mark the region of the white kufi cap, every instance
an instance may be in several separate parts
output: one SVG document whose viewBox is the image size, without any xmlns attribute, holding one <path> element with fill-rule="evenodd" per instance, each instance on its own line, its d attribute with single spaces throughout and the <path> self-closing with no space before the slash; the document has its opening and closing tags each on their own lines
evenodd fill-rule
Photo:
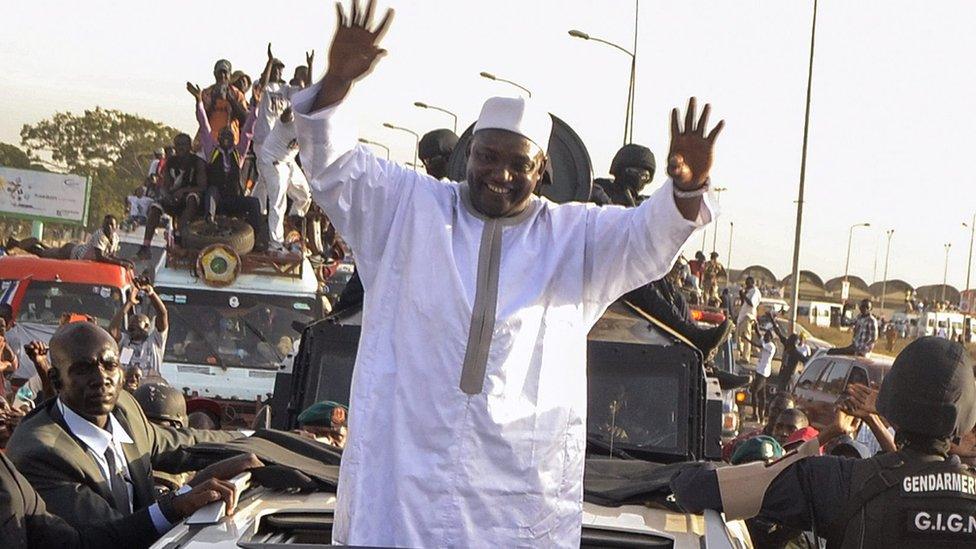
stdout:
<svg viewBox="0 0 976 549">
<path fill-rule="evenodd" d="M 474 132 L 486 129 L 497 129 L 506 130 L 522 136 L 530 140 L 546 152 L 548 147 L 552 126 L 552 119 L 550 114 L 537 106 L 530 100 L 524 98 L 492 97 L 485 102 L 474 128 Z"/>
</svg>

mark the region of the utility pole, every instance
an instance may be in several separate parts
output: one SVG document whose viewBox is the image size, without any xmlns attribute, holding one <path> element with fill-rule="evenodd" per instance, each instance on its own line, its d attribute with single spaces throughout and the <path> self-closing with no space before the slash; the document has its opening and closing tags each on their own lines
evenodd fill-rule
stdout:
<svg viewBox="0 0 976 549">
<path fill-rule="evenodd" d="M 808 75 L 801 161 L 799 186 L 798 190 L 797 209 L 792 267 L 793 290 L 790 317 L 790 330 L 794 333 L 796 324 L 799 295 L 799 264 L 805 183 L 810 115 L 813 67 L 815 47 L 816 21 L 818 2 L 814 0 L 808 68 Z"/>
</svg>

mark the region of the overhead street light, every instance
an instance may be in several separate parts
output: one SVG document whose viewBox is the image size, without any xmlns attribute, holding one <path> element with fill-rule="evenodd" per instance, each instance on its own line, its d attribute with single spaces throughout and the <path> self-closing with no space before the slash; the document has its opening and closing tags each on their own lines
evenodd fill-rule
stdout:
<svg viewBox="0 0 976 549">
<path fill-rule="evenodd" d="M 420 101 L 415 101 L 414 105 L 419 108 L 435 110 L 445 113 L 449 115 L 453 118 L 453 130 L 456 135 L 457 133 L 457 126 L 458 116 L 454 113 L 446 109 L 428 104 Z"/>
<path fill-rule="evenodd" d="M 359 138 L 358 141 L 363 144 L 372 145 L 384 149 L 386 154 L 386 158 L 389 162 L 390 158 L 390 148 L 383 144 L 363 138 Z"/>
<path fill-rule="evenodd" d="M 625 116 L 624 139 L 624 145 L 632 142 L 634 105 L 635 101 L 636 65 L 637 23 L 638 4 L 635 0 L 634 46 L 633 52 L 619 45 L 601 38 L 594 37 L 583 31 L 575 29 L 569 30 L 568 33 L 571 37 L 589 41 L 598 42 L 612 47 L 628 55 L 631 59 L 626 108 Z"/>
<path fill-rule="evenodd" d="M 531 91 L 527 88 L 513 81 L 501 78 L 498 77 L 491 73 L 483 71 L 479 73 L 481 77 L 491 80 L 496 81 L 503 82 L 509 84 L 518 88 L 525 92 L 529 98 L 533 97 Z"/>
<path fill-rule="evenodd" d="M 870 223 L 865 222 L 852 225 L 849 230 L 849 236 L 846 259 L 845 266 L 844 282 L 848 282 L 849 267 L 853 233 L 854 229 L 860 227 L 870 227 Z"/>
<path fill-rule="evenodd" d="M 413 165 L 414 170 L 417 171 L 417 167 L 416 167 L 418 158 L 417 158 L 419 147 L 420 135 L 416 132 L 407 128 L 399 126 L 387 122 L 383 122 L 383 126 L 390 129 L 406 132 L 414 136 L 415 138 L 415 143 Z"/>
</svg>

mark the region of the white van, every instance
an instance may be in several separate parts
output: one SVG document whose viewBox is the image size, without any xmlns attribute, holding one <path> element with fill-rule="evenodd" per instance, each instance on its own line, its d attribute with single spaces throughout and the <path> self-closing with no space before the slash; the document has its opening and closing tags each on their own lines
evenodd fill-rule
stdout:
<svg viewBox="0 0 976 549">
<path fill-rule="evenodd" d="M 942 336 L 946 337 L 957 336 L 963 333 L 964 319 L 964 315 L 957 312 L 925 312 L 920 314 L 918 320 L 918 326 L 916 332 L 916 337 L 929 336 Z"/>
<path fill-rule="evenodd" d="M 275 376 L 283 360 L 296 351 L 302 328 L 310 322 L 321 318 L 330 308 L 308 259 L 293 256 L 291 265 L 252 265 L 253 254 L 243 258 L 239 273 L 231 282 L 221 286 L 207 281 L 187 265 L 169 259 L 156 270 L 154 285 L 159 296 L 166 304 L 170 318 L 170 330 L 161 375 L 171 385 L 197 396 L 218 400 L 255 401 L 268 399 L 273 391 Z"/>
</svg>

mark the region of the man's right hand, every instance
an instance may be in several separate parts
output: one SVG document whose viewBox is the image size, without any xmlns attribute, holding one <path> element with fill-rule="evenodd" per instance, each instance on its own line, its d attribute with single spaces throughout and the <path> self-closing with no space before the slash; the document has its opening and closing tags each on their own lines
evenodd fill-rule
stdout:
<svg viewBox="0 0 976 549">
<path fill-rule="evenodd" d="M 237 499 L 236 489 L 234 485 L 227 481 L 214 478 L 210 479 L 196 486 L 188 492 L 173 498 L 172 506 L 181 519 L 188 517 L 204 506 L 210 503 L 223 500 L 226 504 L 226 514 L 231 515 L 234 511 L 234 506 Z"/>
<path fill-rule="evenodd" d="M 353 83 L 362 78 L 371 72 L 379 58 L 387 53 L 377 45 L 388 29 L 395 10 L 388 9 L 379 25 L 371 29 L 375 4 L 375 0 L 369 0 L 365 9 L 360 8 L 359 0 L 351 0 L 351 15 L 346 15 L 340 2 L 336 4 L 338 24 L 329 52 L 329 66 L 313 108 L 317 110 L 336 104 L 346 96 Z"/>
<path fill-rule="evenodd" d="M 264 466 L 264 463 L 259 460 L 254 453 L 248 453 L 225 459 L 212 464 L 201 470 L 191 479 L 187 483 L 192 486 L 197 486 L 215 478 L 218 479 L 230 479 L 243 472 Z"/>
<path fill-rule="evenodd" d="M 44 342 L 37 340 L 30 342 L 24 346 L 24 351 L 27 356 L 34 364 L 37 370 L 45 374 L 49 371 L 48 352 L 48 347 Z"/>
</svg>

